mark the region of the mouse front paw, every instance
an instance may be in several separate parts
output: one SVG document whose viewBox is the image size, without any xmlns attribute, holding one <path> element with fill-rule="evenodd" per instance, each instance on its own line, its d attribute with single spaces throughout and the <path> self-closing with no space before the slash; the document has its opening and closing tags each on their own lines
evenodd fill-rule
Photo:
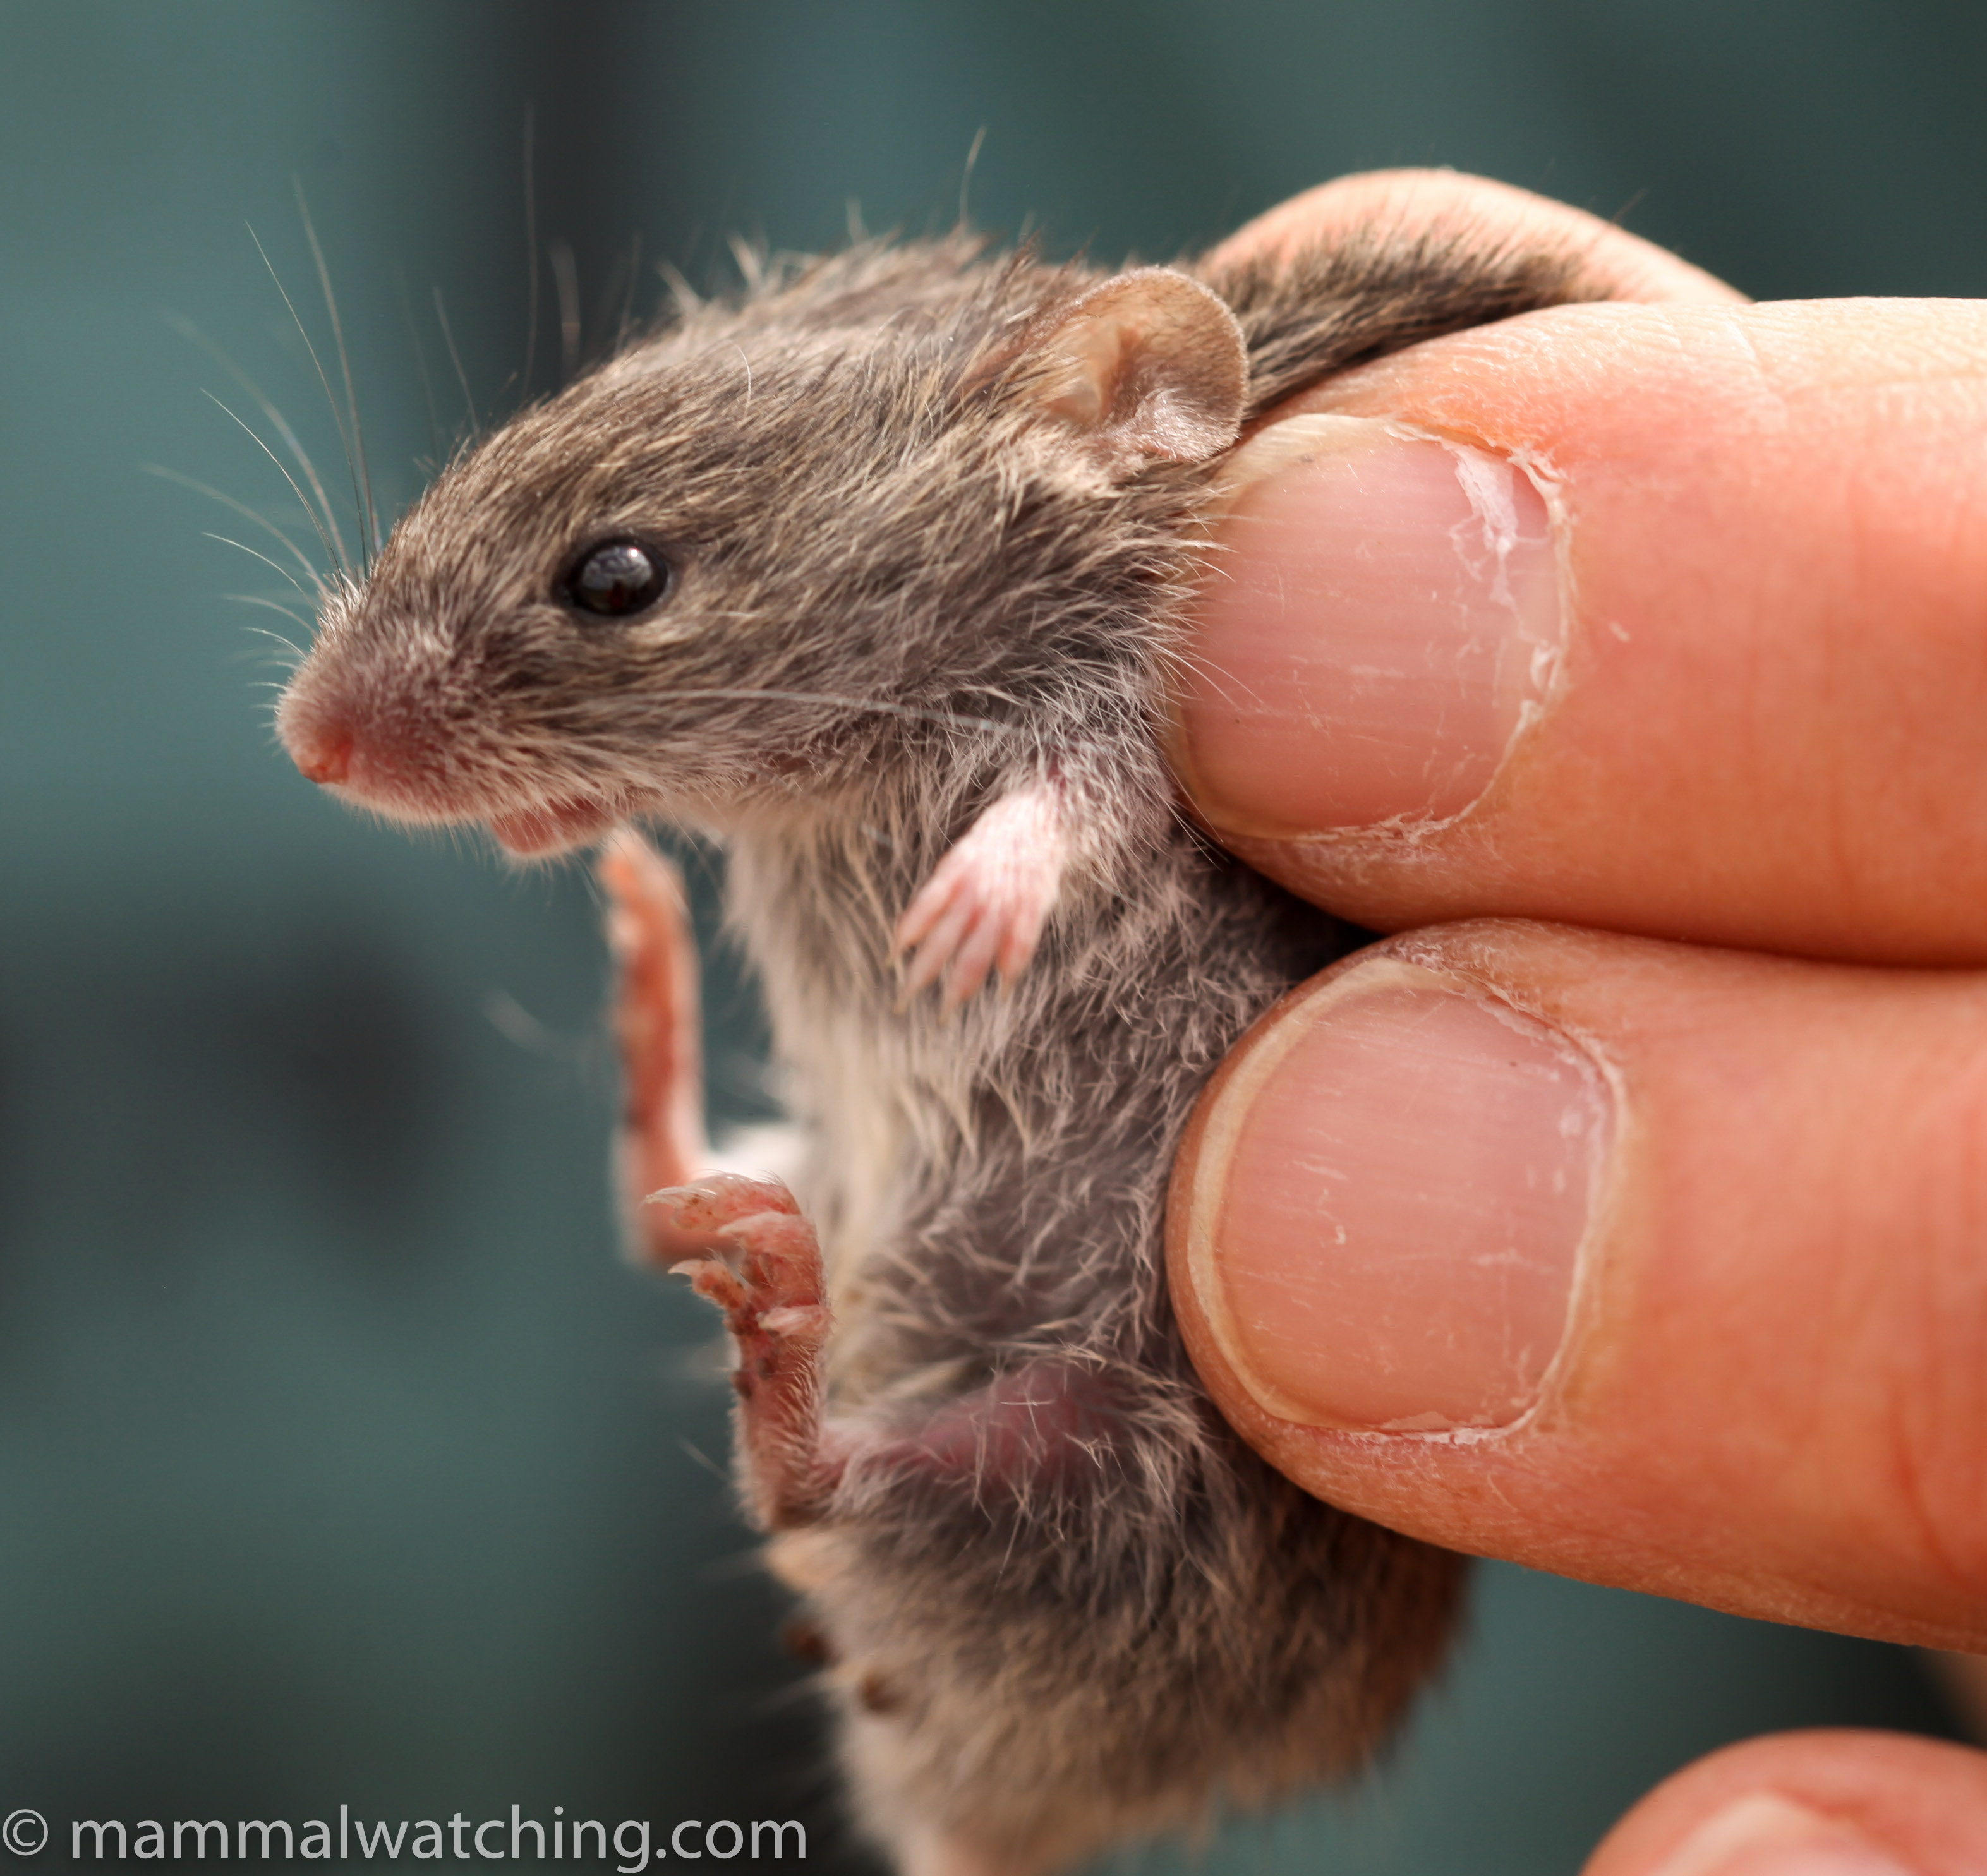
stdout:
<svg viewBox="0 0 1987 1876">
<path fill-rule="evenodd" d="M 902 1001 L 904 1006 L 943 976 L 943 1008 L 950 1012 L 973 997 L 997 968 L 1004 984 L 1012 985 L 1031 962 L 1058 893 L 1068 853 L 1063 806 L 1057 785 L 1051 780 L 1012 792 L 990 806 L 944 857 L 901 918 L 894 934 L 893 950 L 914 953 L 905 977 Z"/>
</svg>

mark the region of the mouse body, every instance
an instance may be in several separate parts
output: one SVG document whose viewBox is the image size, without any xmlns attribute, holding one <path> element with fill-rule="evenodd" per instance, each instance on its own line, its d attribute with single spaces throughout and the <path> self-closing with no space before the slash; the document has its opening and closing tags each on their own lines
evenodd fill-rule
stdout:
<svg viewBox="0 0 1987 1876">
<path fill-rule="evenodd" d="M 1283 398 L 1348 365 L 1465 325 L 1586 297 L 1576 259 L 1375 228 L 1274 264 L 1104 271 L 990 248 L 967 235 L 763 265 L 734 300 L 701 302 L 458 455 L 394 529 L 369 570 L 332 588 L 278 720 L 303 772 L 361 806 L 406 821 L 480 822 L 524 855 L 608 842 L 632 1092 L 627 1178 L 644 1254 L 683 1271 L 724 1310 L 737 1343 L 740 1486 L 777 1571 L 803 1598 L 859 1821 L 913 1876 L 1037 1876 L 1131 1837 L 1187 1828 L 1360 1767 L 1442 1657 L 1458 1610 L 1460 1560 L 1310 1498 L 1263 1462 L 1216 1415 L 1186 1357 L 1167 1300 L 1161 1237 L 1171 1155 L 1225 1052 L 1277 998 L 1348 948 L 1346 929 L 1221 854 L 1180 810 L 1163 756 L 1166 706 L 1226 452 Z M 728 916 L 755 966 L 812 1159 L 796 1183 L 698 1178 L 693 980 L 672 881 L 625 824 L 649 817 L 715 836 L 728 850 Z"/>
</svg>

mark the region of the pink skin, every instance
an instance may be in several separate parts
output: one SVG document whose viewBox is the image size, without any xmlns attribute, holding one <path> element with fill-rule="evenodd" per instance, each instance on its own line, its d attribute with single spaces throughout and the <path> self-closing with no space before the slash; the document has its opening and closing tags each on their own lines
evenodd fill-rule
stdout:
<svg viewBox="0 0 1987 1876">
<path fill-rule="evenodd" d="M 346 783 L 349 776 L 354 743 L 349 733 L 339 729 L 322 732 L 308 724 L 292 724 L 287 727 L 286 740 L 292 758 L 300 772 L 309 780 L 322 786 L 339 786 Z"/>
<path fill-rule="evenodd" d="M 977 994 L 995 968 L 1010 984 L 1028 967 L 1055 901 L 1069 850 L 1061 790 L 1051 780 L 1009 793 L 989 807 L 944 857 L 899 920 L 893 938 L 896 951 L 915 951 L 903 989 L 906 1004 L 944 975 L 943 1007 L 953 1010 Z"/>
<path fill-rule="evenodd" d="M 489 818 L 491 832 L 508 852 L 520 858 L 545 857 L 589 844 L 610 831 L 621 816 L 614 805 L 599 800 L 572 800 L 551 803 L 541 807 Z"/>
<path fill-rule="evenodd" d="M 985 1387 L 938 1407 L 914 1436 L 879 1450 L 933 1477 L 978 1483 L 995 1480 L 1048 1485 L 1076 1484 L 1092 1469 L 1120 1422 L 1121 1406 L 1107 1383 L 1076 1363 L 1044 1357 L 1024 1364 Z"/>
</svg>

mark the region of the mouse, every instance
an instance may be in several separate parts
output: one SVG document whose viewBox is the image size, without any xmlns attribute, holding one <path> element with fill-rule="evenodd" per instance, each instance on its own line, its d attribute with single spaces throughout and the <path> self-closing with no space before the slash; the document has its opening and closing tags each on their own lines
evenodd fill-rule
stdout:
<svg viewBox="0 0 1987 1876">
<path fill-rule="evenodd" d="M 620 1172 L 637 1255 L 685 1277 L 721 1311 L 732 1341 L 738 1495 L 800 1609 L 791 1632 L 829 1702 L 853 1818 L 905 1876 L 1048 1876 L 1125 1841 L 1184 1831 L 1358 1773 L 1390 1739 L 1457 1631 L 1463 1561 L 1308 1497 L 1256 1454 L 1216 1413 L 1185 1353 L 1167 1295 L 1162 1238 L 1172 1154 L 1222 1057 L 1277 999 L 1363 940 L 1223 854 L 1182 804 L 1165 759 L 1167 691 L 1184 667 L 1196 582 L 1221 577 L 1211 532 L 1225 461 L 1284 399 L 1354 365 L 1470 325 L 1605 293 L 1574 253 L 1373 223 L 1290 255 L 1112 269 L 956 231 L 813 257 L 751 256 L 738 290 L 705 298 L 679 284 L 672 315 L 459 451 L 364 565 L 326 584 L 311 646 L 279 700 L 278 733 L 299 770 L 332 795 L 393 822 L 478 824 L 521 859 L 595 850 L 620 971 L 618 1022 L 628 1089 Z M 807 1157 L 788 1180 L 713 1166 L 701 1132 L 695 961 L 679 878 L 639 829 L 656 823 L 722 845 L 729 925 L 754 968 Z"/>
</svg>

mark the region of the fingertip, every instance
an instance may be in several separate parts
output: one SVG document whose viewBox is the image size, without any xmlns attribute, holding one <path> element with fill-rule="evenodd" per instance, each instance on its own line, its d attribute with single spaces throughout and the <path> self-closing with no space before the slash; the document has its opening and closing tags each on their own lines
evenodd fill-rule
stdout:
<svg viewBox="0 0 1987 1876">
<path fill-rule="evenodd" d="M 1208 1096 L 1181 1194 L 1182 1268 L 1226 1369 L 1261 1409 L 1294 1426 L 1419 1433 L 1510 1425 L 1533 1407 L 1564 1335 L 1578 1258 L 1612 1130 L 1607 1079 L 1576 1044 L 1462 978 L 1382 952 L 1366 955 L 1283 1002 L 1240 1050 L 1238 1066 Z"/>
<path fill-rule="evenodd" d="M 1173 753 L 1195 807 L 1224 837 L 1259 836 L 1292 841 L 1374 829 L 1404 837 L 1445 827 L 1478 801 L 1549 699 L 1566 643 L 1564 542 L 1551 484 L 1521 461 L 1386 418 L 1308 412 L 1268 426 L 1236 453 L 1223 476 L 1221 565 L 1204 584 L 1196 608 L 1196 664 L 1171 700 Z"/>
<path fill-rule="evenodd" d="M 1583 1876 L 1974 1876 L 1987 1864 L 1987 1757 L 1948 1743 L 1866 1731 L 1827 1730 L 1776 1735 L 1735 1745 L 1685 1768 L 1644 1798 L 1610 1833 L 1586 1866 Z"/>
<path fill-rule="evenodd" d="M 1249 1033 L 1204 1094 L 1177 1157 L 1167 1219 L 1171 1286 L 1189 1351 L 1224 1415 L 1265 1458 L 1310 1491 L 1376 1521 L 1443 1547 L 1780 1621 L 1938 1646 L 1981 1648 L 1987 1527 L 1979 1507 L 1976 1142 L 1987 989 L 1955 973 L 1919 980 L 1505 921 L 1482 921 L 1390 939 L 1292 993 Z"/>
<path fill-rule="evenodd" d="M 1972 467 L 1987 405 L 1987 314 L 1968 302 L 1870 302 L 1770 307 L 1566 305 L 1426 342 L 1316 386 L 1237 452 L 1175 696 L 1170 753 L 1202 820 L 1250 863 L 1358 922 L 1384 931 L 1485 914 L 1522 915 L 1779 952 L 1918 965 L 1987 958 L 1976 909 L 1987 874 L 1987 789 L 1977 733 L 1987 685 L 1976 630 L 1987 561 Z"/>
<path fill-rule="evenodd" d="M 1333 179 L 1277 205 L 1231 235 L 1207 258 L 1216 268 L 1266 255 L 1282 258 L 1350 228 L 1376 227 L 1408 234 L 1452 228 L 1477 239 L 1506 245 L 1535 244 L 1575 252 L 1597 294 L 1624 300 L 1742 302 L 1746 296 L 1709 274 L 1607 219 L 1500 181 L 1444 169 L 1408 168 L 1361 173 Z"/>
</svg>

